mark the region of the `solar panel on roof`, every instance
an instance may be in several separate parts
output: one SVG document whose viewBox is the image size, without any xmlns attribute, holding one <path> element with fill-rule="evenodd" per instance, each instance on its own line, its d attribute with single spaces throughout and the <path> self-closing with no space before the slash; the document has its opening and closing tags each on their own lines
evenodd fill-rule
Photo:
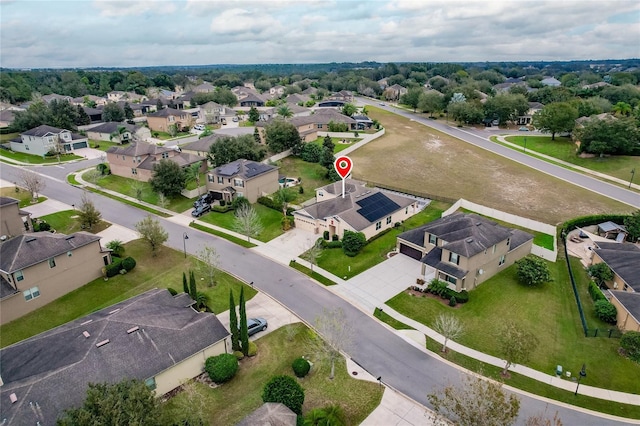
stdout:
<svg viewBox="0 0 640 426">
<path fill-rule="evenodd" d="M 374 222 L 383 217 L 399 209 L 400 206 L 380 192 L 379 192 L 356 202 L 361 208 L 356 211 L 370 222 Z"/>
</svg>

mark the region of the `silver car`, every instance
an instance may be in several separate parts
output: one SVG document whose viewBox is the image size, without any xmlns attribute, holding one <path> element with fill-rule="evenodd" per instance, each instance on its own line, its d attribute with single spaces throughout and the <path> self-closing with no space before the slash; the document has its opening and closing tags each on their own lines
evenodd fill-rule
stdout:
<svg viewBox="0 0 640 426">
<path fill-rule="evenodd" d="M 268 326 L 267 320 L 263 318 L 257 317 L 259 318 L 251 318 L 247 320 L 248 335 L 251 336 L 257 333 L 257 332 L 266 330 Z"/>
</svg>

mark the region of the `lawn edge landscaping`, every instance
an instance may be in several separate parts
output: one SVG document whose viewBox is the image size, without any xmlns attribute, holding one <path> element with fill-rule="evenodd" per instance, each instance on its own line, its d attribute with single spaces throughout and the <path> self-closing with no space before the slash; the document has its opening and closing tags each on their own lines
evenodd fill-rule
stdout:
<svg viewBox="0 0 640 426">
<path fill-rule="evenodd" d="M 256 247 L 256 244 L 251 243 L 242 239 L 236 237 L 214 229 L 201 225 L 197 223 L 191 222 L 189 225 L 189 227 L 211 234 L 227 240 L 235 244 L 242 246 L 246 248 L 251 248 Z"/>
<path fill-rule="evenodd" d="M 144 210 L 148 212 L 164 218 L 171 217 L 171 215 L 165 213 L 139 203 L 125 199 L 120 197 L 96 188 L 90 187 L 85 188 L 90 191 L 107 197 L 121 202 L 140 209 Z"/>
<path fill-rule="evenodd" d="M 328 278 L 321 275 L 315 271 L 313 271 L 305 266 L 302 265 L 294 260 L 289 262 L 289 266 L 317 281 L 325 286 L 329 286 L 336 285 L 336 283 Z"/>
</svg>

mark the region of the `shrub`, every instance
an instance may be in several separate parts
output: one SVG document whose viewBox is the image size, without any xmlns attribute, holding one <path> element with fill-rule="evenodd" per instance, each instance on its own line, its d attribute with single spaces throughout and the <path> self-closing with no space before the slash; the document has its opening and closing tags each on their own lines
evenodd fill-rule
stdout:
<svg viewBox="0 0 640 426">
<path fill-rule="evenodd" d="M 233 208 L 231 205 L 227 204 L 228 205 L 220 206 L 216 205 L 212 206 L 212 211 L 222 213 L 224 213 L 228 211 L 233 210 Z"/>
<path fill-rule="evenodd" d="M 242 360 L 245 356 L 243 352 L 241 351 L 234 351 L 233 354 L 238 360 Z"/>
<path fill-rule="evenodd" d="M 295 375 L 300 378 L 305 377 L 308 373 L 310 369 L 310 365 L 308 361 L 306 359 L 302 358 L 298 358 L 293 361 L 292 366 Z"/>
<path fill-rule="evenodd" d="M 263 388 L 262 398 L 264 402 L 275 402 L 283 404 L 299 415 L 301 415 L 305 396 L 302 388 L 293 377 L 284 375 L 272 377 Z"/>
<path fill-rule="evenodd" d="M 241 208 L 243 206 L 250 206 L 250 202 L 244 197 L 239 197 L 235 198 L 231 204 L 233 209 L 237 210 Z"/>
<path fill-rule="evenodd" d="M 166 289 L 170 292 L 170 294 L 173 296 L 177 295 L 178 292 L 174 289 L 170 287 Z"/>
<path fill-rule="evenodd" d="M 247 355 L 250 357 L 252 357 L 256 355 L 257 353 L 257 345 L 255 342 L 251 341 L 249 341 L 248 346 L 248 351 Z"/>
<path fill-rule="evenodd" d="M 323 239 L 328 241 L 330 238 L 330 234 L 328 230 L 325 230 L 323 233 Z"/>
<path fill-rule="evenodd" d="M 44 232 L 52 230 L 51 229 L 51 225 L 44 221 L 39 221 L 35 223 L 34 222 L 33 229 L 34 227 L 34 232 Z"/>
<path fill-rule="evenodd" d="M 258 203 L 263 205 L 267 207 L 278 211 L 282 211 L 282 205 L 274 200 L 268 197 L 259 197 L 257 200 Z"/>
<path fill-rule="evenodd" d="M 612 324 L 616 324 L 617 320 L 617 310 L 614 305 L 605 299 L 606 300 L 599 300 L 595 302 L 595 307 L 596 315 L 602 320 L 608 323 Z"/>
<path fill-rule="evenodd" d="M 342 241 L 338 241 L 332 241 L 326 242 L 325 247 L 328 248 L 342 248 L 343 246 L 343 245 Z"/>
<path fill-rule="evenodd" d="M 463 304 L 468 302 L 469 300 L 469 294 L 467 290 L 463 290 L 456 294 L 456 301 Z"/>
<path fill-rule="evenodd" d="M 354 232 L 346 230 L 343 237 L 342 242 L 342 248 L 344 252 L 347 256 L 352 257 L 356 256 L 360 251 L 366 244 L 366 239 L 363 233 L 359 232 Z"/>
<path fill-rule="evenodd" d="M 430 282 L 427 287 L 428 291 L 433 294 L 435 294 L 441 296 L 445 295 L 447 290 L 448 290 L 447 283 L 443 281 L 434 278 Z"/>
<path fill-rule="evenodd" d="M 208 374 L 211 380 L 217 383 L 224 383 L 232 379 L 235 375 L 238 369 L 238 360 L 235 355 L 226 353 L 207 358 L 205 362 L 205 370 Z"/>
<path fill-rule="evenodd" d="M 301 186 L 300 186 L 298 191 L 300 195 L 301 194 L 304 194 L 304 188 Z"/>
<path fill-rule="evenodd" d="M 588 287 L 588 291 L 593 301 L 603 300 L 607 299 L 594 281 L 590 281 Z"/>
<path fill-rule="evenodd" d="M 620 342 L 621 347 L 625 350 L 630 359 L 635 361 L 640 362 L 640 332 L 633 331 L 629 331 L 624 334 L 621 339 Z"/>
<path fill-rule="evenodd" d="M 454 307 L 457 305 L 456 297 L 455 296 L 451 296 L 449 300 L 449 306 Z"/>
<path fill-rule="evenodd" d="M 331 241 L 338 241 L 339 239 L 338 235 L 336 234 L 334 234 L 331 239 L 333 240 Z"/>
<path fill-rule="evenodd" d="M 135 259 L 131 257 L 128 257 L 122 260 L 122 268 L 126 270 L 128 272 L 135 268 L 136 264 L 136 263 Z"/>
<path fill-rule="evenodd" d="M 106 276 L 108 277 L 112 277 L 118 275 L 120 271 L 122 261 L 119 259 L 114 259 L 113 262 L 105 267 L 106 271 Z"/>
<path fill-rule="evenodd" d="M 224 199 L 220 199 L 219 202 L 220 206 L 224 207 L 226 205 L 226 201 Z"/>
</svg>

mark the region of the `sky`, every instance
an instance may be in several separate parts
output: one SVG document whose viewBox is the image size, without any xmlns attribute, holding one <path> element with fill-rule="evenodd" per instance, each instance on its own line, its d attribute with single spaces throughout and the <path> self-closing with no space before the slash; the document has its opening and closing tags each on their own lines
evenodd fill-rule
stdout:
<svg viewBox="0 0 640 426">
<path fill-rule="evenodd" d="M 0 0 L 0 66 L 11 68 L 132 67 L 168 65 L 358 62 L 367 61 L 390 62 L 438 62 L 590 60 L 640 58 L 640 1 L 542 0 L 481 1 L 383 0 L 361 1 L 335 0 L 266 0 L 256 1 L 234 0 L 84 0 L 66 1 Z"/>
</svg>

